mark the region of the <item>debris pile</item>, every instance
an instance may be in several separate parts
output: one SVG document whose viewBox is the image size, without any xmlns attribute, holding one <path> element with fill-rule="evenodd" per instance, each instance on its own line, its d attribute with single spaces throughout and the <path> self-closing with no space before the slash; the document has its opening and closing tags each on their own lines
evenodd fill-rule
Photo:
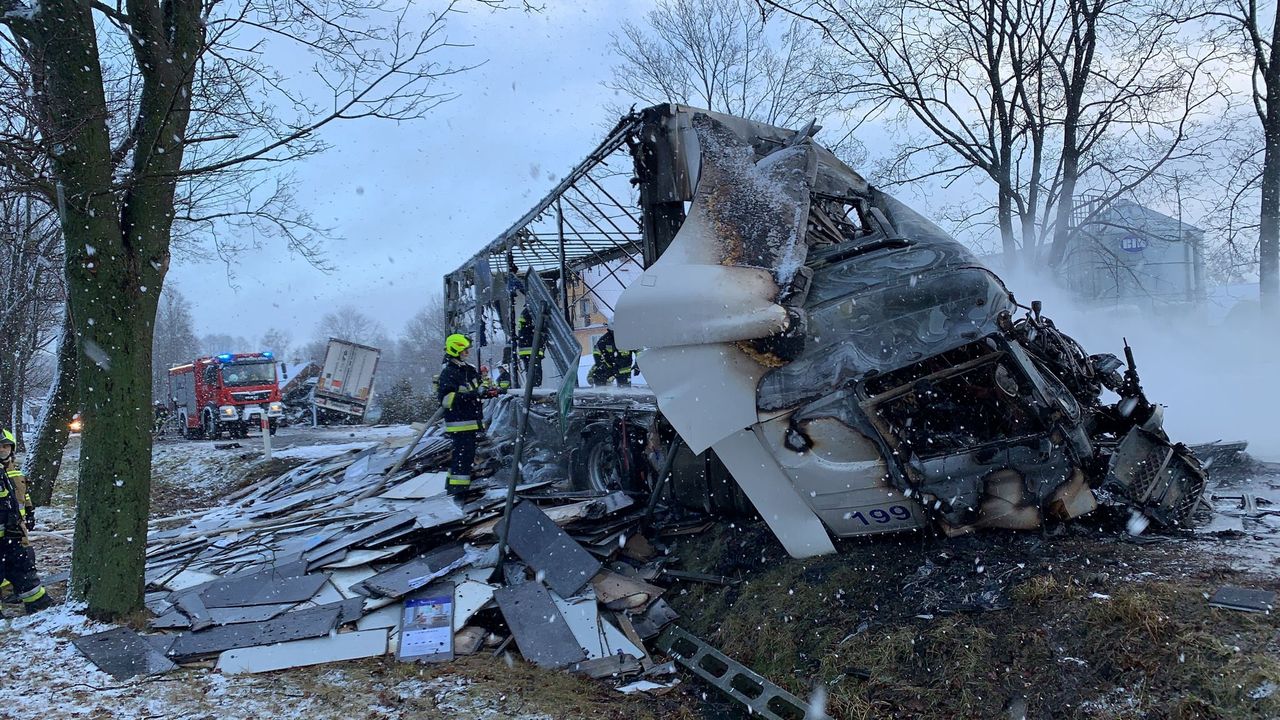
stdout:
<svg viewBox="0 0 1280 720">
<path fill-rule="evenodd" d="M 153 529 L 149 539 L 146 602 L 156 634 L 140 635 L 122 627 L 77 639 L 74 644 L 94 663 L 117 678 L 166 672 L 183 663 L 215 667 L 222 673 L 254 673 L 390 654 L 401 660 L 445 660 L 486 650 L 499 654 L 513 645 L 532 664 L 625 682 L 622 692 L 663 692 L 676 684 L 674 663 L 655 661 L 645 644 L 650 643 L 719 685 L 744 684 L 725 673 L 751 673 L 738 665 L 714 662 L 715 654 L 687 635 L 663 635 L 677 617 L 655 582 L 666 576 L 714 583 L 728 580 L 670 570 L 663 549 L 640 533 L 645 506 L 624 492 L 590 493 L 562 489 L 545 476 L 519 485 L 510 512 L 505 554 L 499 551 L 510 468 L 503 468 L 503 438 L 492 439 L 477 466 L 495 474 L 477 482 L 479 495 L 463 502 L 444 493 L 449 441 L 440 434 L 428 434 L 410 448 L 407 440 L 312 461 L 282 475 L 236 492 L 220 507 L 175 529 Z M 802 717 L 803 703 L 756 676 L 765 717 Z M 697 531 L 708 523 L 658 528 L 653 537 Z M 797 712 L 769 710 L 791 703 Z"/>
</svg>

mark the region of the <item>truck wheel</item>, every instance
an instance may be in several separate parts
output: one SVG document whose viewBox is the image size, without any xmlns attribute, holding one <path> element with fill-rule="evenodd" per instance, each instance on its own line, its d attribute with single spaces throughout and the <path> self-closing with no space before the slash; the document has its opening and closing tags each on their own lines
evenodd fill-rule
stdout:
<svg viewBox="0 0 1280 720">
<path fill-rule="evenodd" d="M 599 492 L 611 492 L 622 487 L 617 449 L 614 444 L 614 434 L 610 423 L 603 422 L 590 424 L 582 430 L 583 441 L 576 453 L 572 465 L 572 482 L 575 490 Z"/>
<path fill-rule="evenodd" d="M 204 416 L 205 420 L 204 425 L 204 433 L 208 440 L 216 440 L 219 433 L 216 421 L 211 414 L 206 413 Z"/>
<path fill-rule="evenodd" d="M 269 421 L 269 433 L 271 436 L 275 436 L 277 432 L 278 425 L 277 420 L 273 419 Z"/>
</svg>

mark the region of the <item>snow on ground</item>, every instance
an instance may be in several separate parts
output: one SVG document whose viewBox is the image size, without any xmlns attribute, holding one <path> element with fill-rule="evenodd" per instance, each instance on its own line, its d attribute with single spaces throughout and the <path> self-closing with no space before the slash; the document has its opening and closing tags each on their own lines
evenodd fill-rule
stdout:
<svg viewBox="0 0 1280 720">
<path fill-rule="evenodd" d="M 341 664 L 255 676 L 226 676 L 203 668 L 181 669 L 167 675 L 118 681 L 97 669 L 71 643 L 73 637 L 109 629 L 109 625 L 93 622 L 80 615 L 81 605 L 64 604 L 30 617 L 0 620 L 0 642 L 22 658 L 22 672 L 8 673 L 0 687 L 0 706 L 7 709 L 6 717 L 87 718 L 116 718 L 134 720 L 145 718 L 255 720 L 266 718 L 304 718 L 311 720 L 362 718 L 390 720 L 438 716 L 442 711 L 462 720 L 508 718 L 540 720 L 549 716 L 519 711 L 520 701 L 452 675 L 428 678 L 412 677 L 406 666 L 394 667 L 391 660 Z"/>
<path fill-rule="evenodd" d="M 174 718 L 244 720 L 275 718 L 395 720 L 445 715 L 464 720 L 499 718 L 538 720 L 549 717 L 521 709 L 521 699 L 455 675 L 416 678 L 414 668 L 386 659 L 328 665 L 256 676 L 225 676 L 205 668 L 181 669 L 163 676 L 118 681 L 99 670 L 72 645 L 72 638 L 111 628 L 82 616 L 82 605 L 64 603 L 27 618 L 10 605 L 0 611 L 0 644 L 22 658 L 22 673 L 8 673 L 0 684 L 0 708 L 6 708 L 5 717 L 37 716 L 53 718 Z M 187 489 L 185 511 L 213 503 L 217 495 L 236 484 L 260 459 L 260 435 L 240 440 L 241 448 L 217 449 L 212 441 L 169 440 L 156 443 L 153 458 L 153 488 Z M 45 577 L 69 568 L 69 534 L 74 522 L 74 491 L 79 455 L 79 438 L 73 438 L 66 452 L 53 507 L 40 509 L 35 541 L 41 572 Z M 415 430 L 407 425 L 382 427 L 282 428 L 275 438 L 284 449 L 273 453 L 277 457 L 308 458 L 323 457 L 373 445 L 385 439 L 411 436 Z M 60 586 L 51 594 L 60 601 L 64 593 Z"/>
<path fill-rule="evenodd" d="M 292 447 L 277 451 L 273 451 L 273 457 L 287 459 L 313 460 L 331 457 L 349 452 L 362 450 L 377 445 L 377 442 L 354 442 L 337 445 L 316 445 Z"/>
</svg>

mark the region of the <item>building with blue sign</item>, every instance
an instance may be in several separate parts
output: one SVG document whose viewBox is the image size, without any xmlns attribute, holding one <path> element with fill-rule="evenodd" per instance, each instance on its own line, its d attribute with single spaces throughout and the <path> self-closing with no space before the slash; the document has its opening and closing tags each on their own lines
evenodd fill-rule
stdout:
<svg viewBox="0 0 1280 720">
<path fill-rule="evenodd" d="M 1117 200 L 1100 210 L 1096 202 L 1083 202 L 1075 214 L 1076 227 L 1062 263 L 1060 277 L 1062 284 L 1081 300 L 1095 306 L 1139 306 L 1158 310 L 1163 306 L 1201 303 L 1205 297 L 1204 265 L 1203 260 L 1204 230 L 1129 200 Z"/>
</svg>

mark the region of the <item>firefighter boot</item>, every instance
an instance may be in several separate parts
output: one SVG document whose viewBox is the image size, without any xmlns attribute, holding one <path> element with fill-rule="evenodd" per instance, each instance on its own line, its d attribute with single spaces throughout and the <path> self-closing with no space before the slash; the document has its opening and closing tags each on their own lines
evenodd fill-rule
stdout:
<svg viewBox="0 0 1280 720">
<path fill-rule="evenodd" d="M 26 594 L 21 599 L 26 614 L 30 615 L 47 608 L 52 605 L 52 601 L 43 585 L 41 585 Z"/>
</svg>

